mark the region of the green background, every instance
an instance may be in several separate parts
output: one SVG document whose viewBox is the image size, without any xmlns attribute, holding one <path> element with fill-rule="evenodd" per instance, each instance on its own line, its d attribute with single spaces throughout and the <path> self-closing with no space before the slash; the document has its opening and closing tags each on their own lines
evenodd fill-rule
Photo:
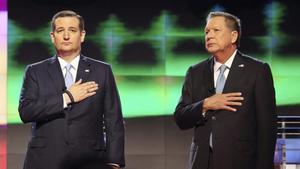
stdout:
<svg viewBox="0 0 300 169">
<path fill-rule="evenodd" d="M 172 114 L 179 99 L 185 74 L 188 67 L 210 57 L 204 50 L 204 38 L 205 14 L 209 11 L 203 11 L 202 21 L 188 27 L 180 25 L 177 21 L 182 14 L 166 10 L 161 10 L 161 12 L 150 20 L 150 24 L 145 28 L 130 28 L 126 25 L 126 21 L 122 21 L 113 12 L 100 22 L 93 23 L 95 26 L 95 31 L 91 33 L 87 29 L 87 34 L 86 41 L 83 45 L 83 53 L 88 50 L 90 43 L 101 49 L 102 56 L 97 58 L 111 64 L 116 78 L 122 104 L 124 117 L 135 117 L 168 115 Z M 282 23 L 287 16 L 287 4 L 276 2 L 269 3 L 265 2 L 261 11 L 263 17 L 260 21 L 264 29 L 262 34 L 246 34 L 242 36 L 241 51 L 259 59 L 263 60 L 270 64 L 274 78 L 275 84 L 277 103 L 278 106 L 294 105 L 300 104 L 300 91 L 298 87 L 300 83 L 300 58 L 297 53 L 282 53 L 277 49 L 294 41 L 294 35 L 281 30 Z M 31 29 L 19 23 L 18 19 L 9 16 L 8 26 L 8 123 L 20 123 L 17 107 L 25 67 L 28 63 L 19 60 L 26 58 L 32 62 L 40 61 L 42 56 L 38 56 L 39 46 L 34 50 L 21 48 L 25 43 L 40 44 L 43 48 L 41 49 L 47 53 L 42 60 L 55 54 L 49 35 L 50 27 L 48 21 L 34 29 Z M 143 60 L 147 54 L 147 50 L 137 48 L 133 48 L 131 55 L 140 56 L 139 59 L 128 57 L 126 61 L 118 59 L 124 55 L 130 55 L 130 53 L 123 54 L 126 45 L 136 45 L 139 44 L 144 44 L 145 49 L 152 50 L 154 58 L 144 61 Z M 243 50 L 243 42 L 252 41 L 261 49 L 257 51 L 249 50 L 252 46 L 247 43 L 245 50 Z M 187 42 L 199 48 L 199 50 L 191 50 L 177 47 Z M 249 14 L 249 20 L 244 16 L 241 24 L 249 22 L 255 23 L 255 18 L 253 19 Z M 215 4 L 211 10 L 224 10 L 227 8 Z M 18 10 L 10 8 L 9 11 Z M 251 29 L 244 26 L 243 29 Z"/>
</svg>

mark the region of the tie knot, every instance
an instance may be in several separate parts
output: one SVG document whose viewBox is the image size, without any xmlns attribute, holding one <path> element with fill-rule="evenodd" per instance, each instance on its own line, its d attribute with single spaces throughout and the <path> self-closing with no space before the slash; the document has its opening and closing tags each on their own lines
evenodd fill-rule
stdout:
<svg viewBox="0 0 300 169">
<path fill-rule="evenodd" d="M 72 67 L 72 65 L 71 64 L 67 64 L 65 67 L 69 72 Z"/>
<path fill-rule="evenodd" d="M 223 74 L 227 67 L 225 64 L 222 64 L 219 69 L 220 69 L 220 74 Z"/>
</svg>

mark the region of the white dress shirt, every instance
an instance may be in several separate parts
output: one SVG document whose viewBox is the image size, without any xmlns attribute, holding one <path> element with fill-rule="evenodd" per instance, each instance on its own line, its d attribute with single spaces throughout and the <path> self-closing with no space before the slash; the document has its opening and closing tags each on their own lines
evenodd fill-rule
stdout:
<svg viewBox="0 0 300 169">
<path fill-rule="evenodd" d="M 64 67 L 68 64 L 71 64 L 72 66 L 70 70 L 71 73 L 73 77 L 73 82 L 75 83 L 78 67 L 79 63 L 80 55 L 77 56 L 69 63 L 65 61 L 65 60 L 60 57 L 58 57 L 58 59 L 63 75 L 64 78 L 66 74 L 66 67 Z M 65 97 L 63 97 L 63 108 L 67 108 L 68 106 L 66 102 Z"/>
<path fill-rule="evenodd" d="M 227 68 L 224 73 L 225 79 L 227 79 L 229 72 L 230 69 L 236 54 L 237 50 L 234 51 L 234 52 L 224 64 L 228 67 Z M 217 79 L 220 73 L 220 69 L 219 69 L 222 64 L 222 63 L 216 61 L 215 57 L 214 60 L 214 87 L 216 87 Z"/>
<path fill-rule="evenodd" d="M 75 82 L 76 77 L 79 63 L 80 55 L 77 56 L 69 63 L 65 61 L 65 60 L 60 57 L 58 57 L 58 60 L 60 64 L 61 69 L 63 73 L 63 77 L 65 77 L 66 73 L 66 68 L 64 67 L 68 64 L 71 64 L 72 65 L 72 69 L 71 67 L 70 71 L 73 77 L 73 82 Z"/>
</svg>

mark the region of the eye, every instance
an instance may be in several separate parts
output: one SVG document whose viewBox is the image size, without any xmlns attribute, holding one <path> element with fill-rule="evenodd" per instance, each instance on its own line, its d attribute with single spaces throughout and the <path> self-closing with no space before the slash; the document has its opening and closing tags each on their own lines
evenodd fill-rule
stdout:
<svg viewBox="0 0 300 169">
<path fill-rule="evenodd" d="M 62 33 L 63 31 L 63 29 L 58 29 L 57 28 L 56 33 Z"/>
<path fill-rule="evenodd" d="M 77 32 L 77 29 L 69 29 L 70 32 L 75 33 Z"/>
</svg>

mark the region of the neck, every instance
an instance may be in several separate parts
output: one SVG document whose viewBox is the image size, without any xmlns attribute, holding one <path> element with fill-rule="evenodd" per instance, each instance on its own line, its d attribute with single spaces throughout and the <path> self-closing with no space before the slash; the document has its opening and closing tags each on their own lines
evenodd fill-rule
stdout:
<svg viewBox="0 0 300 169">
<path fill-rule="evenodd" d="M 68 63 L 70 63 L 75 57 L 79 55 L 79 52 L 74 53 L 72 52 L 73 53 L 67 52 L 57 52 L 59 57 L 66 61 Z"/>
<path fill-rule="evenodd" d="M 217 62 L 219 62 L 223 64 L 230 58 L 236 49 L 236 47 L 234 46 L 230 46 L 229 48 L 223 51 L 218 52 L 214 54 L 213 54 Z"/>
</svg>

